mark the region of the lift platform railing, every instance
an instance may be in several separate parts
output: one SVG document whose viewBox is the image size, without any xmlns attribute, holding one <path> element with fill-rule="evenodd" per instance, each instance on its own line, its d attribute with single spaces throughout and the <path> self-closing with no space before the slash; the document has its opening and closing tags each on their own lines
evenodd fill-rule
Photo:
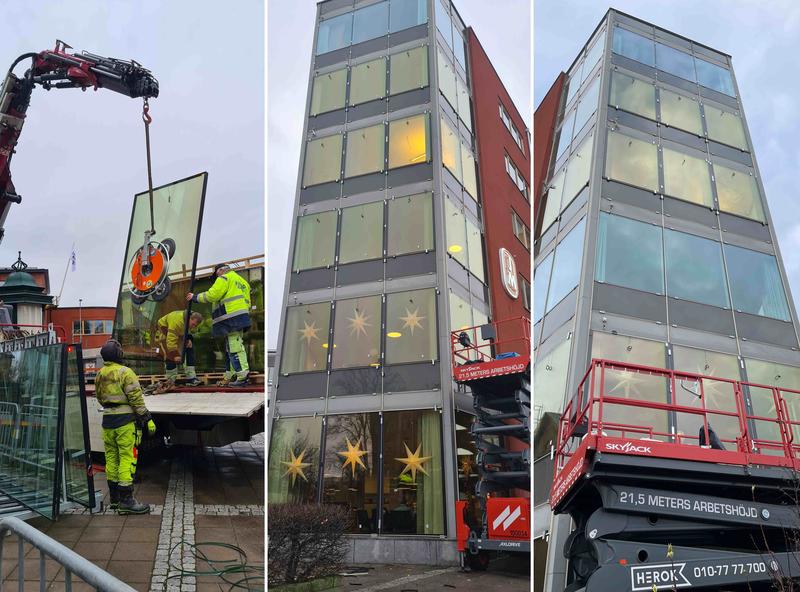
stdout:
<svg viewBox="0 0 800 592">
<path fill-rule="evenodd" d="M 782 466 L 800 470 L 800 391 L 706 375 L 593 358 L 576 392 L 566 406 L 560 418 L 558 439 L 555 449 L 555 475 L 552 494 L 556 503 L 577 479 L 581 471 L 579 466 L 590 450 L 611 453 L 744 465 Z"/>
<path fill-rule="evenodd" d="M 521 316 L 470 327 L 465 327 L 451 332 L 451 350 L 453 367 L 469 364 L 494 361 L 500 354 L 515 354 L 519 356 L 530 356 L 530 336 L 531 326 L 529 317 Z"/>
</svg>

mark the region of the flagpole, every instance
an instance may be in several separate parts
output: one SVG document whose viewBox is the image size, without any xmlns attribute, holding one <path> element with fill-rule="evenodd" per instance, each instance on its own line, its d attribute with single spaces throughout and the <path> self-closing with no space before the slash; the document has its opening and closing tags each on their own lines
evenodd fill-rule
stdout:
<svg viewBox="0 0 800 592">
<path fill-rule="evenodd" d="M 59 293 L 57 299 L 57 304 L 61 305 L 60 304 L 60 299 L 63 292 L 64 287 L 67 274 L 69 270 L 72 259 L 72 253 L 74 253 L 74 243 L 73 243 L 68 259 Z"/>
</svg>

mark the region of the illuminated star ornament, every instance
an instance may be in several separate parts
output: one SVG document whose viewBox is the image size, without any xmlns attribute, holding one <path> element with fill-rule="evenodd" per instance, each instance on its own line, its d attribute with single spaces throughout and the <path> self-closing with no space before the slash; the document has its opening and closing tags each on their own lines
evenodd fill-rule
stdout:
<svg viewBox="0 0 800 592">
<path fill-rule="evenodd" d="M 355 478 L 356 463 L 366 470 L 367 468 L 361 459 L 361 456 L 366 455 L 368 451 L 360 449 L 361 439 L 358 440 L 355 446 L 350 442 L 349 438 L 346 438 L 347 442 L 347 452 L 338 452 L 337 454 L 345 458 L 342 468 L 345 469 L 350 463 L 352 472 L 352 477 Z"/>
<path fill-rule="evenodd" d="M 424 329 L 421 323 L 426 317 L 418 315 L 420 309 L 416 308 L 412 314 L 407 307 L 406 310 L 406 317 L 399 317 L 404 323 L 403 328 L 409 328 L 412 336 L 414 333 L 414 328 Z"/>
<path fill-rule="evenodd" d="M 316 322 L 312 320 L 311 324 L 305 321 L 304 322 L 304 328 L 298 331 L 301 340 L 306 340 L 308 346 L 311 342 L 314 339 L 320 340 L 317 334 L 321 329 L 316 327 Z"/>
<path fill-rule="evenodd" d="M 290 451 L 291 457 L 291 461 L 281 461 L 281 464 L 287 465 L 288 469 L 284 475 L 284 477 L 291 474 L 292 482 L 292 486 L 294 486 L 298 475 L 308 482 L 308 480 L 305 475 L 303 469 L 311 465 L 311 463 L 306 463 L 302 462 L 305 454 L 307 450 L 303 450 L 298 456 L 295 456 L 294 451 Z"/>
<path fill-rule="evenodd" d="M 350 322 L 350 334 L 354 335 L 358 338 L 362 332 L 365 337 L 367 336 L 367 332 L 366 328 L 373 325 L 367 322 L 371 318 L 363 312 L 356 309 L 354 309 L 354 317 L 348 319 Z"/>
<path fill-rule="evenodd" d="M 430 456 L 426 457 L 420 457 L 422 443 L 420 443 L 413 455 L 405 442 L 404 445 L 407 456 L 404 458 L 395 458 L 406 465 L 400 475 L 402 475 L 409 471 L 411 471 L 412 481 L 416 483 L 416 473 L 417 469 L 427 476 L 428 474 L 422 465 L 433 457 Z"/>
</svg>

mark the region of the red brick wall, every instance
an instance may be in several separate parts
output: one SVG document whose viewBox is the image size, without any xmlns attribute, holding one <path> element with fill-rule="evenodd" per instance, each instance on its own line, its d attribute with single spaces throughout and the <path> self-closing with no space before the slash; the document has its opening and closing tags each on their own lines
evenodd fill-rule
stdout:
<svg viewBox="0 0 800 592">
<path fill-rule="evenodd" d="M 533 168 L 534 176 L 534 220 L 538 211 L 538 201 L 543 192 L 543 184 L 547 176 L 549 162 L 560 103 L 566 75 L 563 71 L 557 78 L 534 113 L 534 164 Z"/>
</svg>

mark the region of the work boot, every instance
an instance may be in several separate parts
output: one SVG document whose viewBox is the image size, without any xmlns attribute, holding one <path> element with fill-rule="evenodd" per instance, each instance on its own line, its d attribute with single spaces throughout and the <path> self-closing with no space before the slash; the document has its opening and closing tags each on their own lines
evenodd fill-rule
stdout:
<svg viewBox="0 0 800 592">
<path fill-rule="evenodd" d="M 199 386 L 203 384 L 197 377 L 195 367 L 191 366 L 186 366 L 186 380 L 184 384 L 187 386 Z"/>
<path fill-rule="evenodd" d="M 119 496 L 118 483 L 116 482 L 108 481 L 107 483 L 109 490 L 109 508 L 116 510 L 119 506 Z"/>
<path fill-rule="evenodd" d="M 150 508 L 149 504 L 139 503 L 133 496 L 133 486 L 131 485 L 123 486 L 118 484 L 119 497 L 118 514 L 122 515 L 133 514 L 147 514 L 150 512 Z"/>
<path fill-rule="evenodd" d="M 229 386 L 233 378 L 228 376 L 224 376 L 221 380 L 217 382 L 217 386 L 224 387 L 225 387 Z"/>
<path fill-rule="evenodd" d="M 248 377 L 248 373 L 246 373 L 241 376 L 237 376 L 235 380 L 229 383 L 227 386 L 232 387 L 241 387 L 247 385 L 249 382 Z"/>
</svg>

